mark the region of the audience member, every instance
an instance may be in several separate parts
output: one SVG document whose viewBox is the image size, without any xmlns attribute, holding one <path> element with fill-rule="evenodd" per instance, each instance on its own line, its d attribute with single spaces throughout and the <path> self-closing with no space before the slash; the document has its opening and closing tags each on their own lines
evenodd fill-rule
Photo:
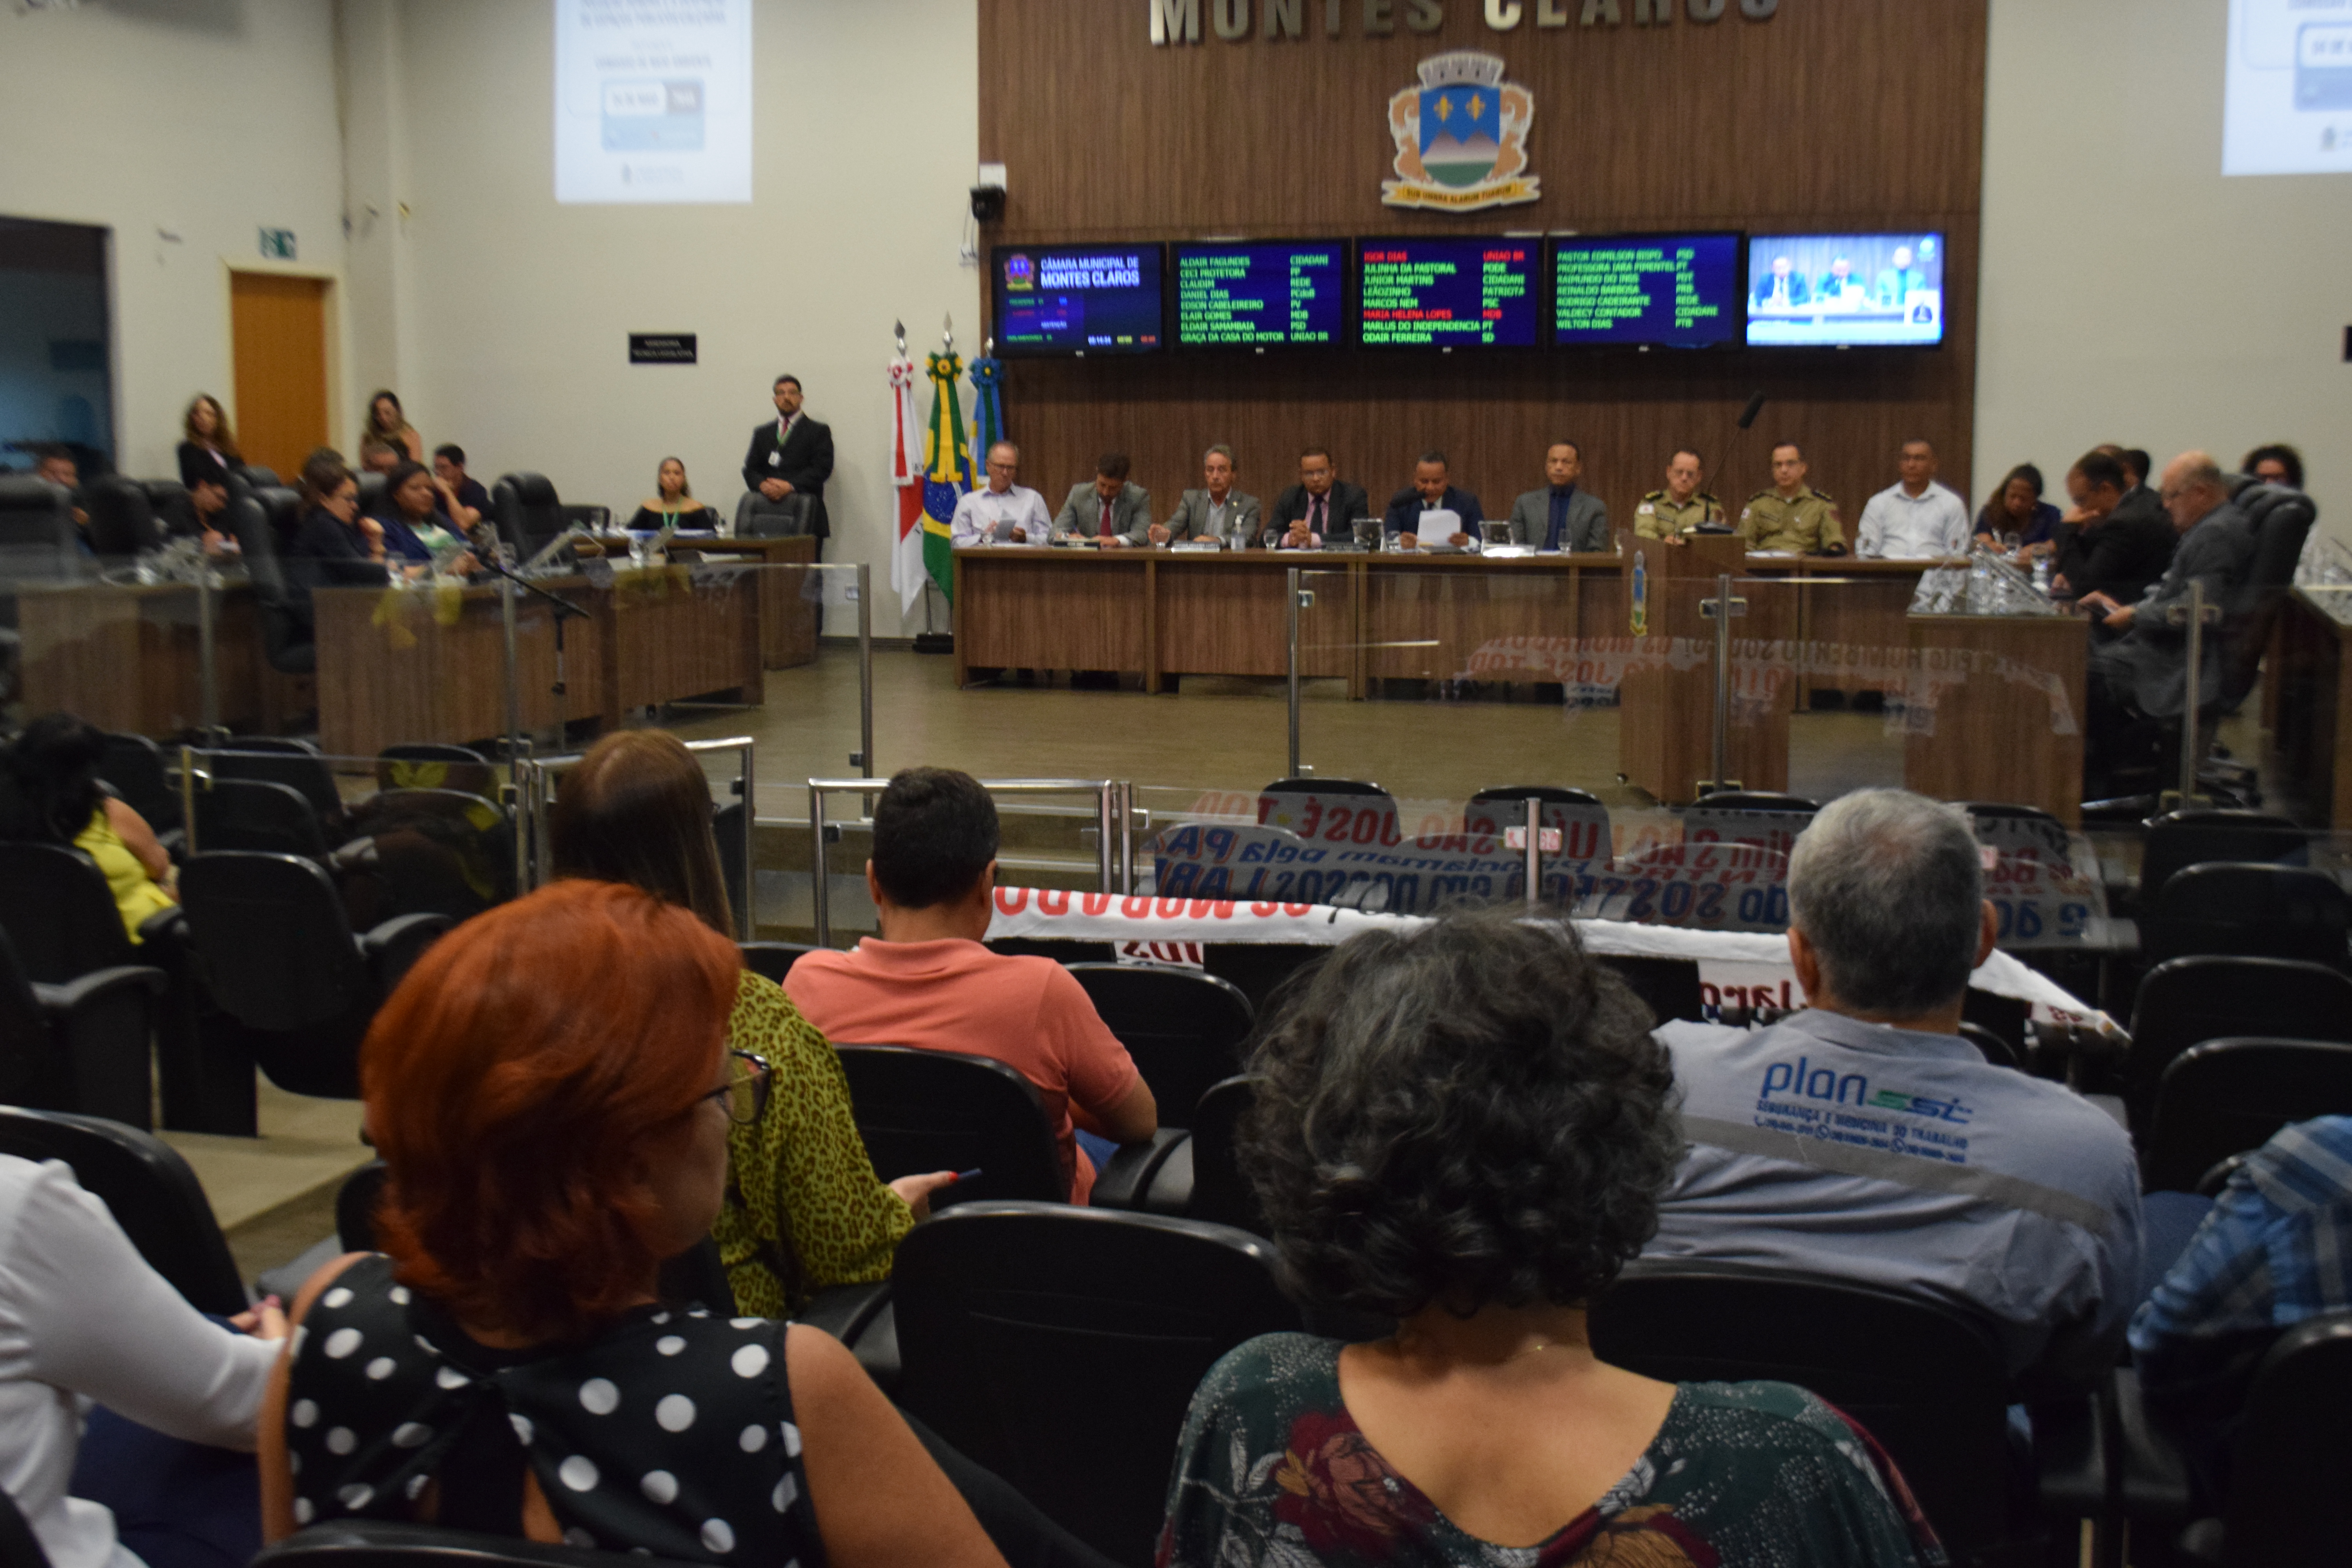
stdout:
<svg viewBox="0 0 2352 1568">
<path fill-rule="evenodd" d="M 992 446 L 985 455 L 986 484 L 960 497 L 950 521 L 950 543 L 958 549 L 985 543 L 1048 544 L 1052 527 L 1042 496 L 1034 489 L 1017 483 L 1021 450 L 1013 442 L 1002 441 Z"/>
<path fill-rule="evenodd" d="M 2027 463 L 2013 468 L 2004 479 L 1997 496 L 1979 511 L 1975 525 L 1975 539 L 1990 548 L 2008 549 L 2011 535 L 2017 541 L 2012 552 L 2021 562 L 2054 554 L 2061 515 L 2058 508 L 2042 500 L 2044 479 L 2037 465 Z"/>
<path fill-rule="evenodd" d="M 405 461 L 399 447 L 392 442 L 371 434 L 362 439 L 359 447 L 359 456 L 362 471 L 369 474 L 388 475 Z"/>
<path fill-rule="evenodd" d="M 71 452 L 63 447 L 53 444 L 42 444 L 32 448 L 35 463 L 35 477 L 68 491 L 71 516 L 78 531 L 77 539 L 85 553 L 93 552 L 87 532 L 89 521 L 81 492 L 79 467 Z"/>
<path fill-rule="evenodd" d="M 105 751 L 105 734 L 75 715 L 58 712 L 34 719 L 0 754 L 0 840 L 69 845 L 89 855 L 103 874 L 131 942 L 140 943 L 142 922 L 176 904 L 175 868 L 148 824 L 134 809 L 101 788 L 97 771 Z"/>
<path fill-rule="evenodd" d="M 1053 523 L 1055 541 L 1081 542 L 1109 548 L 1146 543 L 1152 521 L 1149 490 L 1130 481 L 1131 460 L 1125 452 L 1107 452 L 1098 458 L 1093 481 L 1074 485 Z"/>
<path fill-rule="evenodd" d="M 68 1164 L 0 1154 L 0 1479 L 51 1568 L 224 1568 L 250 1560 L 260 1545 L 253 1460 L 257 1418 L 287 1324 L 273 1299 L 224 1324 L 205 1319 L 139 1255 L 102 1200 L 79 1185 Z"/>
<path fill-rule="evenodd" d="M 1666 1194 L 1651 1254 L 1780 1267 L 1924 1296 L 1981 1314 L 2014 1373 L 2032 1367 L 2066 1383 L 2112 1366 L 2140 1287 L 2143 1224 L 2135 1157 L 2126 1133 L 2103 1112 L 2061 1085 L 1990 1064 L 1958 1031 L 1969 975 L 1992 950 L 1996 927 L 1975 839 L 1961 811 L 1903 791 L 1870 789 L 1835 800 L 1799 837 L 1790 860 L 1788 950 L 1808 1008 L 1760 1032 L 1675 1021 L 1660 1029 L 1685 1095 L 1680 1125 L 1692 1144 Z"/>
<path fill-rule="evenodd" d="M 1770 450 L 1770 464 L 1775 485 L 1752 495 L 1744 506 L 1736 529 L 1753 552 L 1841 556 L 1847 553 L 1836 505 L 1832 498 L 1806 484 L 1809 467 L 1797 442 L 1780 442 Z"/>
<path fill-rule="evenodd" d="M 2169 565 L 2179 537 L 2150 491 L 2132 491 L 2126 469 L 2116 457 L 2101 449 L 2085 454 L 2067 473 L 2065 484 L 2073 507 L 2062 519 L 2056 543 L 2053 590 L 2077 597 L 2096 593 L 2104 602 L 2134 604 Z M 2124 505 L 2127 492 L 2145 498 L 2148 505 Z M 2094 618 L 2095 633 L 2104 634 L 2105 628 Z"/>
<path fill-rule="evenodd" d="M 406 420 L 398 396 L 389 390 L 379 390 L 370 398 L 368 417 L 362 431 L 361 453 L 362 463 L 366 463 L 368 440 L 378 440 L 394 448 L 398 458 L 415 463 L 424 459 L 424 447 L 421 436 Z"/>
<path fill-rule="evenodd" d="M 413 575 L 433 569 L 437 557 L 446 563 L 441 569 L 456 574 L 470 574 L 478 566 L 454 521 L 439 509 L 441 491 L 429 469 L 416 462 L 401 462 L 387 474 L 383 497 L 374 516 L 381 526 L 388 559 L 398 561 Z"/>
<path fill-rule="evenodd" d="M 1311 446 L 1299 456 L 1299 481 L 1285 489 L 1276 498 L 1270 529 L 1277 549 L 1321 549 L 1328 538 L 1337 538 L 1344 543 L 1352 542 L 1354 521 L 1369 516 L 1369 498 L 1361 487 L 1338 479 L 1333 458 L 1328 448 Z"/>
<path fill-rule="evenodd" d="M 322 447 L 305 463 L 300 489 L 304 509 L 290 553 L 304 564 L 289 580 L 302 587 L 331 584 L 381 584 L 385 579 L 387 553 L 382 522 L 360 512 L 357 482 L 337 454 Z"/>
<path fill-rule="evenodd" d="M 433 468 L 449 516 L 467 533 L 490 516 L 492 508 L 488 490 L 467 474 L 467 455 L 462 447 L 453 443 L 436 447 L 433 457 Z"/>
<path fill-rule="evenodd" d="M 471 920 L 425 953 L 378 1013 L 361 1054 L 368 1127 L 389 1170 L 374 1221 L 385 1252 L 344 1256 L 315 1274 L 298 1300 L 290 1350 L 273 1374 L 261 1424 L 263 1526 L 269 1540 L 331 1519 L 429 1520 L 446 1527 L 697 1561 L 1001 1563 L 967 1505 L 845 1348 L 821 1331 L 660 1300 L 657 1267 L 698 1242 L 722 1208 L 730 1126 L 760 1120 L 769 1077 L 758 1059 L 728 1048 L 725 1030 L 741 980 L 734 946 L 693 914 L 632 887 L 564 879 Z"/>
<path fill-rule="evenodd" d="M 1203 488 L 1183 490 L 1177 507 L 1165 524 L 1152 527 L 1147 535 L 1150 543 L 1160 544 L 1189 540 L 1216 540 L 1229 548 L 1247 548 L 1255 545 L 1262 529 L 1261 506 L 1258 498 L 1233 489 L 1238 464 L 1229 445 L 1211 445 L 1203 456 Z"/>
<path fill-rule="evenodd" d="M 1703 528 L 1717 528 L 1724 524 L 1724 511 L 1718 498 L 1701 489 L 1704 458 L 1695 448 L 1682 447 L 1670 454 L 1665 488 L 1646 493 L 1636 507 L 1635 537 L 1660 540 L 1670 544 L 1681 544 L 1691 531 Z"/>
<path fill-rule="evenodd" d="M 1969 545 L 1969 521 L 1964 500 L 1937 480 L 1937 462 L 1931 442 L 1916 437 L 1903 442 L 1898 456 L 1899 482 L 1873 496 L 1866 503 L 1858 526 L 1855 553 L 1862 558 L 1931 559 L 1965 555 Z"/>
<path fill-rule="evenodd" d="M 675 529 L 709 529 L 716 526 L 715 513 L 704 502 L 693 498 L 681 458 L 667 456 L 657 465 L 656 495 L 643 502 L 625 525 L 631 531 L 656 531 L 666 526 Z"/>
<path fill-rule="evenodd" d="M 1411 551 L 1423 545 L 1421 514 L 1444 510 L 1454 513 L 1455 529 L 1440 540 L 1427 542 L 1463 547 L 1470 545 L 1485 516 L 1477 497 L 1450 484 L 1448 462 L 1444 451 L 1425 451 L 1416 464 L 1413 483 L 1393 494 L 1383 517 L 1383 528 L 1390 540 L 1390 548 Z"/>
<path fill-rule="evenodd" d="M 1413 933 L 1366 932 L 1342 945 L 1276 1018 L 1252 1058 L 1262 1088 L 1242 1132 L 1243 1157 L 1288 1270 L 1310 1298 L 1397 1322 L 1393 1335 L 1367 1344 L 1280 1333 L 1244 1343 L 1213 1367 L 1194 1395 L 1171 1481 L 1160 1561 L 1346 1565 L 1524 1563 L 1903 1564 L 1943 1562 L 1941 1549 L 1892 1464 L 1858 1426 L 1808 1393 L 1783 1383 L 1664 1384 L 1600 1363 L 1587 1337 L 1585 1308 L 1650 1237 L 1681 1143 L 1668 1055 L 1648 1036 L 1649 1013 L 1617 976 L 1585 955 L 1570 927 L 1491 912 L 1449 914 Z"/>
<path fill-rule="evenodd" d="M 1607 508 L 1598 497 L 1580 488 L 1581 470 L 1580 449 L 1573 441 L 1559 441 L 1548 447 L 1545 461 L 1548 487 L 1525 492 L 1516 498 L 1508 521 L 1509 543 L 1531 546 L 1547 552 L 1597 552 L 1612 549 Z"/>
<path fill-rule="evenodd" d="M 727 1031 L 730 1047 L 762 1061 L 773 1085 L 766 1114 L 754 1124 L 730 1129 L 727 1200 L 714 1228 L 739 1309 L 771 1318 L 796 1313 L 820 1289 L 887 1279 L 897 1244 L 929 1210 L 929 1194 L 953 1180 L 953 1172 L 905 1177 L 886 1185 L 877 1180 L 854 1120 L 846 1079 L 833 1050 L 775 983 L 747 968 L 739 976 Z M 712 828 L 709 784 L 699 764 L 674 735 L 657 730 L 623 730 L 605 735 L 562 777 L 550 826 L 556 875 L 628 883 L 691 911 L 722 936 L 733 936 L 733 923 Z"/>
<path fill-rule="evenodd" d="M 771 387 L 777 417 L 754 428 L 742 468 L 744 484 L 768 501 L 780 501 L 793 494 L 805 494 L 810 500 L 809 533 L 818 540 L 820 555 L 830 527 L 823 491 L 835 466 L 834 444 L 829 426 L 810 417 L 803 410 L 803 390 L 796 375 L 778 376 Z"/>
<path fill-rule="evenodd" d="M 2241 471 L 2263 482 L 2297 490 L 2304 489 L 2304 462 L 2296 448 L 2284 443 L 2258 446 L 2248 453 L 2242 462 Z"/>
<path fill-rule="evenodd" d="M 2187 1248 L 2131 1321 L 2130 1340 L 2138 1378 L 2152 1412 L 2180 1439 L 2204 1512 L 2218 1507 L 2225 1494 L 2231 1448 L 2255 1370 L 2282 1332 L 2315 1317 L 2352 1311 L 2352 1117 L 2329 1116 L 2283 1128 L 2235 1171 Z"/>
<path fill-rule="evenodd" d="M 208 394 L 197 394 L 184 414 L 184 438 L 177 447 L 176 457 L 181 483 L 193 491 L 202 479 L 225 484 L 236 472 L 243 460 L 219 402 Z"/>
<path fill-rule="evenodd" d="M 175 537 L 198 538 L 206 554 L 215 556 L 237 553 L 239 546 L 230 531 L 226 513 L 232 498 L 228 479 L 220 472 L 207 474 L 198 469 L 185 490 L 158 508 L 158 520 L 166 532 Z"/>
<path fill-rule="evenodd" d="M 1116 1144 L 1145 1141 L 1157 1130 L 1156 1103 L 1127 1051 L 1101 1021 L 1086 993 L 1064 967 L 1048 958 L 997 955 L 981 945 L 992 918 L 999 830 L 994 804 L 974 778 L 952 770 L 917 767 L 894 775 L 875 806 L 867 880 L 881 931 L 848 952 L 818 951 L 802 956 L 790 970 L 784 988 L 810 1023 L 835 1043 L 887 1044 L 988 1057 L 1015 1068 L 1037 1088 L 1054 1131 L 1073 1204 L 1086 1204 L 1098 1166 Z"/>
</svg>

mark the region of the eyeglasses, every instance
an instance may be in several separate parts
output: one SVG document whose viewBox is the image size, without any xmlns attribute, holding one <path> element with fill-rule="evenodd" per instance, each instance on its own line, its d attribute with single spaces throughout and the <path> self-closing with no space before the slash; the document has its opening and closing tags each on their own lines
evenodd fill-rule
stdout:
<svg viewBox="0 0 2352 1568">
<path fill-rule="evenodd" d="M 747 1127 L 761 1121 L 772 1086 L 772 1070 L 764 1061 L 751 1053 L 730 1048 L 730 1081 L 701 1098 L 719 1101 L 731 1122 Z"/>
</svg>

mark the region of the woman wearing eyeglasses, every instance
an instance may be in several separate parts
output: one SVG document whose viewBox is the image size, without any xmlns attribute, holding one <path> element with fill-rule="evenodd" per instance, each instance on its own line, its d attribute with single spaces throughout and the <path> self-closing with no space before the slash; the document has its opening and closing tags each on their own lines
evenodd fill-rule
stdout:
<svg viewBox="0 0 2352 1568">
<path fill-rule="evenodd" d="M 730 1044 L 767 1064 L 778 1088 L 768 1115 L 730 1135 L 728 1199 L 714 1228 L 740 1310 L 775 1317 L 797 1312 L 824 1287 L 887 1279 L 898 1240 L 929 1211 L 929 1194 L 954 1179 L 946 1172 L 879 1182 L 855 1124 L 846 1079 L 828 1042 L 772 982 L 746 968 L 740 973 L 729 1025 Z M 557 875 L 629 883 L 691 912 L 723 938 L 736 934 L 714 836 L 709 780 L 691 752 L 666 731 L 618 731 L 600 740 L 562 780 L 550 829 Z"/>
</svg>

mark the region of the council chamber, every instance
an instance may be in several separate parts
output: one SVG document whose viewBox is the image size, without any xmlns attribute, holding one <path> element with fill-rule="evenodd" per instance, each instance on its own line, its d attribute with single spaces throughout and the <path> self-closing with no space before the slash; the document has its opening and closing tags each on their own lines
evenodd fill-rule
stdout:
<svg viewBox="0 0 2352 1568">
<path fill-rule="evenodd" d="M 2340 498 L 2352 23 L 2283 0 L 1079 0 L 49 1 L 0 19 L 29 130 L 0 152 L 0 1568 L 790 1563 L 2315 1564 L 2341 1557 L 2352 1334 L 2352 560 Z"/>
</svg>

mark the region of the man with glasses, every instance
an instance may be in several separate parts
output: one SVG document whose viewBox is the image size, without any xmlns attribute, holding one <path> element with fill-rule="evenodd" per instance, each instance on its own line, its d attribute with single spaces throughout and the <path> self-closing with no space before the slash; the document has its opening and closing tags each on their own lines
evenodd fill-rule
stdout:
<svg viewBox="0 0 2352 1568">
<path fill-rule="evenodd" d="M 1052 525 L 1040 493 L 1017 484 L 1020 449 L 1011 442 L 998 442 L 986 454 L 987 485 L 965 493 L 958 502 L 950 522 L 950 544 L 957 549 L 983 544 L 1024 544 L 1042 547 L 1048 542 Z"/>
<path fill-rule="evenodd" d="M 1363 488 L 1338 479 L 1333 459 L 1328 448 L 1311 446 L 1300 455 L 1298 482 L 1284 489 L 1276 500 L 1273 526 L 1276 549 L 1321 549 L 1334 537 L 1345 543 L 1351 541 L 1354 521 L 1369 517 L 1369 498 Z"/>
</svg>

